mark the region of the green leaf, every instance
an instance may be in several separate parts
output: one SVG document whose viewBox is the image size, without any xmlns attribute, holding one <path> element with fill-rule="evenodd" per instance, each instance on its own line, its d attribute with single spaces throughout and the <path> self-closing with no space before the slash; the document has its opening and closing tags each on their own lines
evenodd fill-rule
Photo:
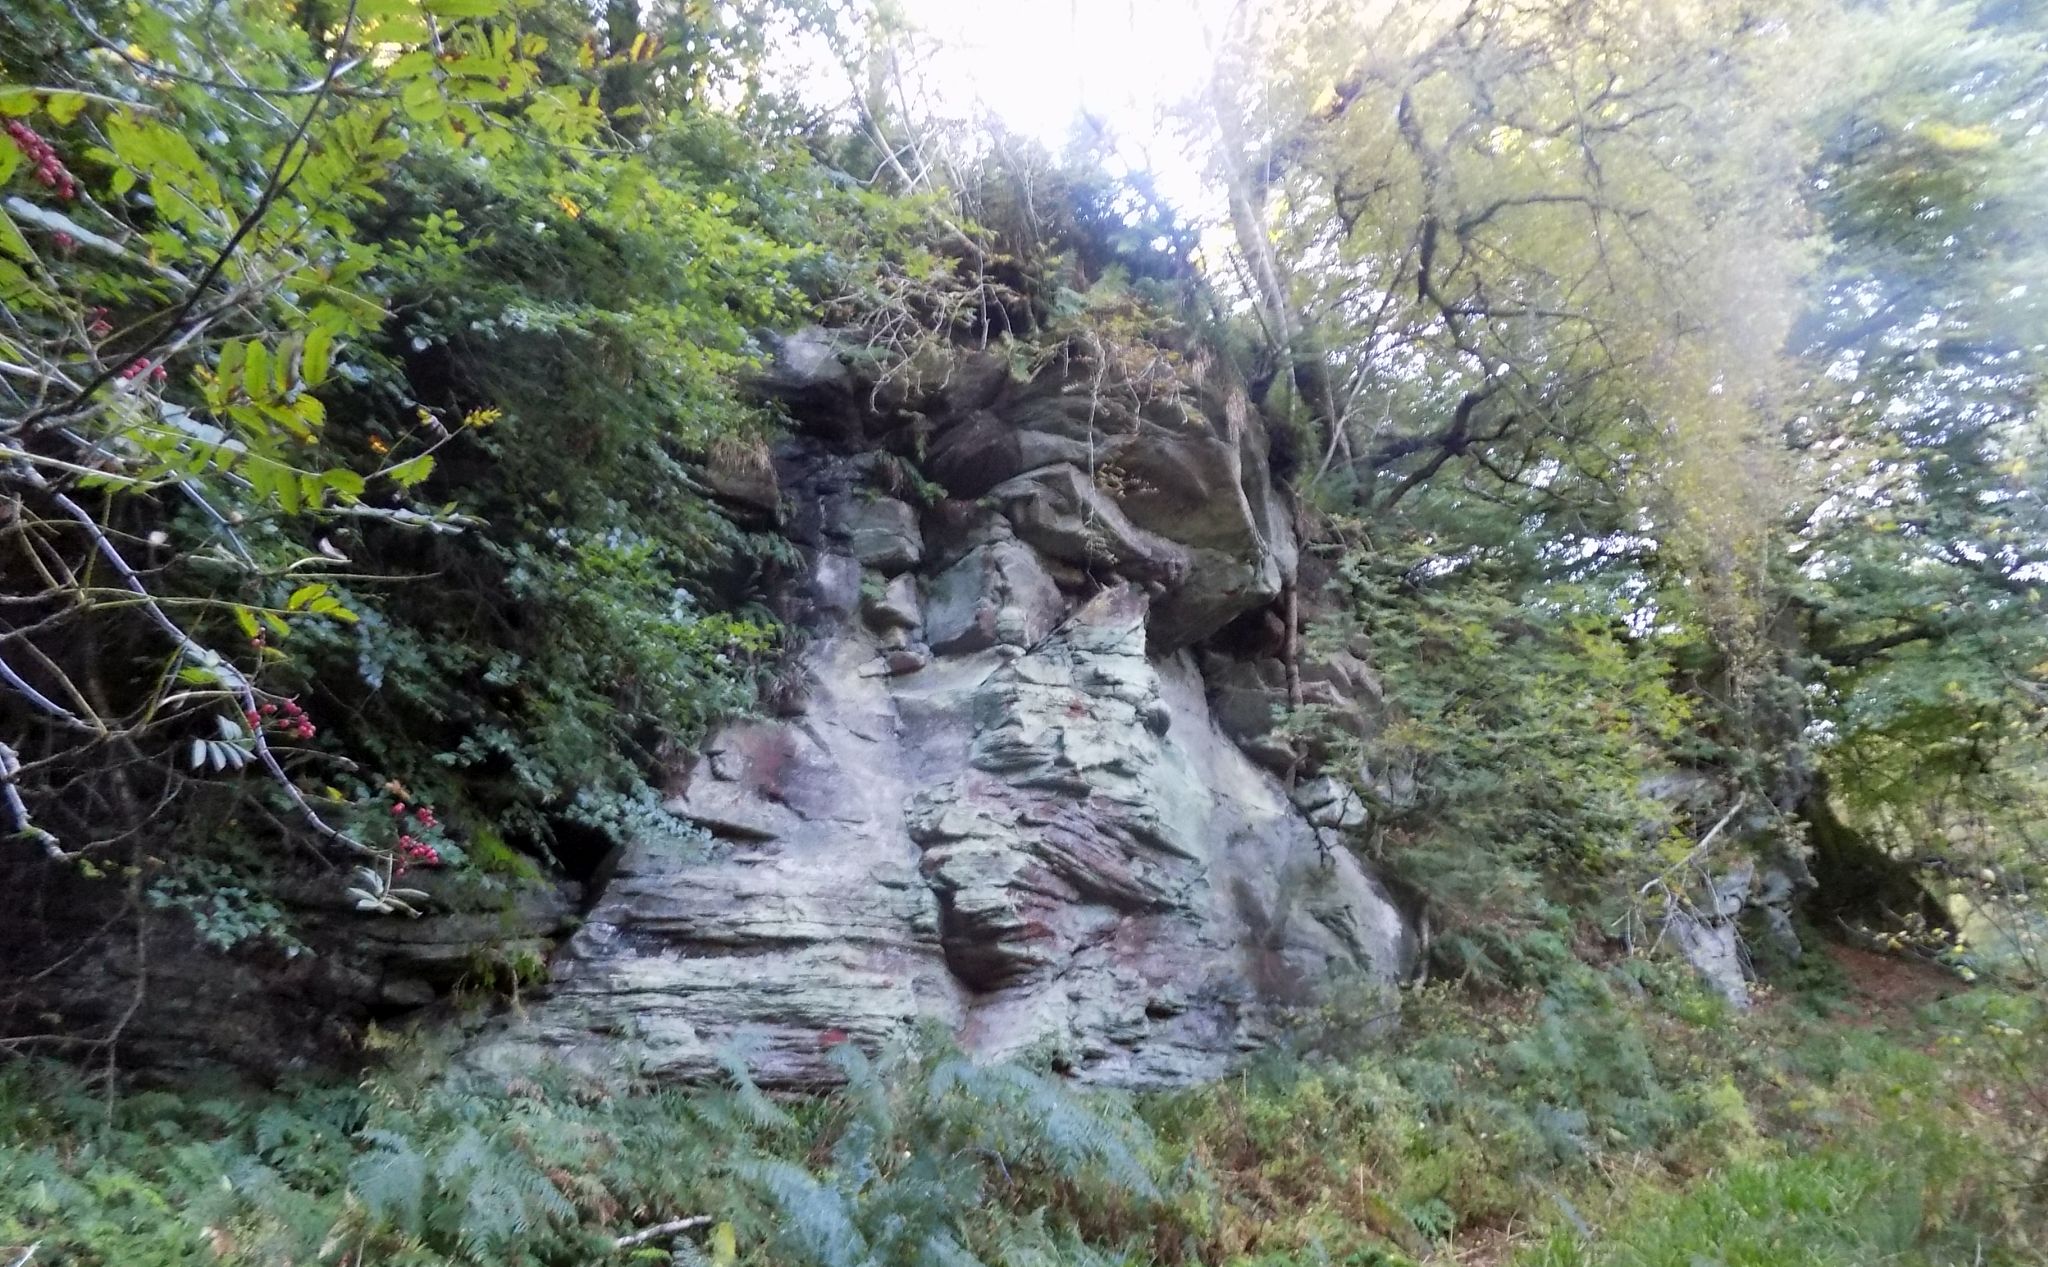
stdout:
<svg viewBox="0 0 2048 1267">
<path fill-rule="evenodd" d="M 272 462 L 267 464 L 270 477 L 263 486 L 274 497 L 285 512 L 295 514 L 303 507 L 303 496 L 298 473 L 283 463 Z"/>
<path fill-rule="evenodd" d="M 433 455 L 423 454 L 390 468 L 383 473 L 403 488 L 410 489 L 417 486 L 429 477 L 434 467 Z"/>
<path fill-rule="evenodd" d="M 0 255 L 5 255 L 24 260 L 33 259 L 33 250 L 11 218 L 4 214 L 0 214 Z M 7 150 L 13 153 L 11 145 Z"/>
<path fill-rule="evenodd" d="M 439 119 L 447 113 L 447 103 L 441 92 L 439 84 L 432 78 L 420 78 L 409 83 L 401 94 L 401 103 L 409 117 L 419 122 L 427 122 Z"/>
<path fill-rule="evenodd" d="M 87 103 L 87 98 L 80 93 L 64 91 L 52 91 L 44 94 L 44 106 L 51 119 L 59 125 L 67 125 L 75 119 Z"/>
<path fill-rule="evenodd" d="M 273 395 L 269 375 L 269 355 L 267 349 L 260 343 L 252 341 L 247 344 L 242 367 L 242 383 L 249 400 L 258 402 L 271 399 Z"/>
<path fill-rule="evenodd" d="M 300 380 L 307 386 L 318 386 L 326 380 L 330 368 L 335 336 L 332 330 L 324 326 L 316 326 L 306 337 L 300 364 Z"/>
<path fill-rule="evenodd" d="M 298 611 L 314 600 L 328 593 L 328 586 L 321 583 L 309 583 L 293 591 L 286 603 L 287 610 Z"/>
<path fill-rule="evenodd" d="M 322 479 L 328 488 L 339 495 L 345 501 L 353 501 L 361 497 L 366 487 L 366 481 L 363 476 L 352 470 L 345 468 L 332 468 L 322 473 Z"/>
</svg>

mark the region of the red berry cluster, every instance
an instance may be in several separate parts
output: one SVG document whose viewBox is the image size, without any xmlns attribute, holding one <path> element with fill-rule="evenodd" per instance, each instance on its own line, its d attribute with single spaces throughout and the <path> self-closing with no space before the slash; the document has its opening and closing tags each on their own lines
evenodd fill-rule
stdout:
<svg viewBox="0 0 2048 1267">
<path fill-rule="evenodd" d="M 411 834 L 402 832 L 398 839 L 399 848 L 405 856 L 421 866 L 438 867 L 444 860 L 433 845 Z M 419 806 L 411 812 L 422 828 L 431 829 L 438 825 L 432 806 Z M 403 819 L 408 812 L 406 804 L 396 803 L 391 807 L 394 818 Z"/>
<path fill-rule="evenodd" d="M 101 339 L 112 333 L 114 327 L 108 319 L 108 310 L 104 307 L 93 307 L 89 313 L 91 321 L 87 328 L 88 337 L 96 340 Z"/>
<path fill-rule="evenodd" d="M 317 728 L 296 701 L 287 699 L 279 703 L 264 703 L 258 711 L 245 711 L 245 718 L 252 730 L 262 726 L 273 726 L 286 736 L 303 741 L 312 739 L 317 733 Z"/>
<path fill-rule="evenodd" d="M 51 189 L 67 202 L 76 197 L 79 188 L 76 180 L 59 159 L 54 146 L 20 119 L 10 119 L 5 126 L 6 134 L 34 166 L 34 177 L 39 184 Z"/>
<path fill-rule="evenodd" d="M 137 359 L 124 366 L 118 376 L 125 381 L 132 381 L 140 377 L 146 372 L 151 383 L 160 385 L 167 380 L 167 368 L 160 363 L 152 365 L 147 359 Z"/>
</svg>

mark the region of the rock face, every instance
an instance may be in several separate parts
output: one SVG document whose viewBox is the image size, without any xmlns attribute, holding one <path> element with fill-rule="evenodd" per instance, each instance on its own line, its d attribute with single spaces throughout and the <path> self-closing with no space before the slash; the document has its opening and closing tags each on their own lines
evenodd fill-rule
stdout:
<svg viewBox="0 0 2048 1267">
<path fill-rule="evenodd" d="M 408 879 L 434 892 L 433 915 L 421 920 L 364 919 L 329 875 L 286 887 L 275 894 L 294 916 L 294 930 L 314 952 L 289 951 L 266 938 L 251 938 L 228 953 L 201 940 L 188 913 L 144 903 L 130 910 L 124 886 L 86 879 L 73 868 L 23 865 L 4 874 L 15 903 L 0 929 L 0 958 L 12 980 L 0 1003 L 0 1031 L 12 1035 L 59 1033 L 74 1040 L 51 1051 L 72 1057 L 81 1041 L 111 1039 L 122 1065 L 160 1076 L 229 1070 L 263 1082 L 294 1073 L 346 1067 L 368 1023 L 398 1023 L 427 1014 L 460 985 L 499 986 L 534 974 L 575 923 L 582 887 L 568 883 L 528 888 L 509 902 L 500 894 L 464 893 L 458 877 L 419 872 Z"/>
<path fill-rule="evenodd" d="M 1196 357 L 1160 356 L 1170 370 L 1110 389 L 1078 359 L 1027 382 L 987 354 L 927 358 L 919 381 L 863 382 L 828 332 L 787 338 L 762 385 L 799 425 L 779 446 L 737 445 L 704 454 L 699 483 L 740 524 L 785 536 L 804 560 L 768 586 L 798 645 L 766 717 L 731 724 L 670 775 L 668 809 L 697 828 L 620 849 L 587 880 L 511 892 L 481 873 L 434 873 L 426 919 L 365 919 L 324 871 L 278 897 L 314 953 L 248 936 L 227 956 L 203 943 L 192 919 L 19 849 L 0 856 L 17 908 L 1 935 L 0 1035 L 116 1035 L 124 1063 L 169 1074 L 222 1065 L 258 1078 L 345 1064 L 371 1025 L 450 1015 L 445 1000 L 465 985 L 514 989 L 523 1005 L 479 1035 L 467 1059 L 485 1066 L 545 1052 L 696 1078 L 737 1056 L 768 1085 L 808 1085 L 836 1077 L 828 1050 L 935 1023 L 979 1056 L 1041 1055 L 1083 1079 L 1139 1087 L 1208 1079 L 1274 1038 L 1290 1012 L 1334 988 L 1389 987 L 1409 975 L 1416 952 L 1405 917 L 1343 842 L 1366 823 L 1366 805 L 1272 728 L 1287 689 L 1271 632 L 1297 547 L 1267 464 L 1266 439 L 1240 389 Z M 1362 663 L 1341 654 L 1303 663 L 1304 695 L 1361 735 L 1379 724 L 1377 685 Z"/>
<path fill-rule="evenodd" d="M 1760 812 L 1738 819 L 1743 803 L 1737 799 L 1717 830 L 1732 829 L 1731 861 L 1709 869 L 1703 860 L 1682 883 L 1683 901 L 1673 904 L 1663 921 L 1663 936 L 1701 978 L 1739 1012 L 1751 1005 L 1751 981 L 1758 975 L 1753 950 L 1761 946 L 1778 962 L 1796 962 L 1804 952 L 1792 915 L 1799 902 L 1817 886 L 1804 858 L 1769 835 L 1770 820 Z M 1658 801 L 1689 810 L 1699 822 L 1711 818 L 1728 796 L 1708 774 L 1675 768 L 1645 780 L 1641 790 Z"/>
<path fill-rule="evenodd" d="M 1194 648 L 1233 620 L 1272 604 L 1293 565 L 1294 542 L 1243 394 L 1195 380 L 1169 402 L 1103 410 L 1057 379 L 1022 384 L 968 355 L 927 392 L 897 390 L 895 412 L 848 418 L 845 392 L 815 335 L 793 340 L 803 364 L 778 371 L 797 419 L 823 415 L 777 456 L 789 533 L 809 553 L 809 575 L 790 587 L 792 618 L 809 629 L 801 704 L 782 717 L 729 726 L 677 777 L 669 806 L 710 838 L 690 857 L 649 844 L 622 850 L 581 928 L 557 957 L 551 993 L 481 1053 L 484 1059 L 542 1048 L 597 1062 L 625 1056 L 660 1075 L 702 1076 L 737 1055 L 767 1084 L 807 1084 L 834 1076 L 824 1056 L 837 1041 L 877 1042 L 924 1021 L 946 1026 L 974 1054 L 1043 1053 L 1081 1078 L 1122 1085 L 1164 1085 L 1214 1076 L 1271 1038 L 1286 1014 L 1339 982 L 1396 983 L 1410 972 L 1415 949 L 1403 914 L 1335 837 L 1364 817 L 1337 789 L 1304 784 L 1300 804 L 1212 716 L 1210 694 L 1242 665 Z M 951 497 L 918 505 L 900 486 L 905 453 Z"/>
</svg>

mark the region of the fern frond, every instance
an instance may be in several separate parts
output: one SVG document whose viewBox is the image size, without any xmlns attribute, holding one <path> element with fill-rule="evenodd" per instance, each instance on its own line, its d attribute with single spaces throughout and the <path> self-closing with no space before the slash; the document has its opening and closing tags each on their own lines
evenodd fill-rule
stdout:
<svg viewBox="0 0 2048 1267">
<path fill-rule="evenodd" d="M 429 1183 L 427 1160 L 407 1137 L 387 1130 L 367 1129 L 359 1136 L 372 1146 L 356 1160 L 349 1173 L 349 1186 L 372 1214 L 407 1232 L 417 1231 Z"/>
<path fill-rule="evenodd" d="M 736 1169 L 742 1178 L 761 1189 L 781 1216 L 785 1240 L 808 1260 L 824 1267 L 860 1267 L 871 1258 L 868 1242 L 856 1225 L 845 1196 L 819 1182 L 804 1168 L 776 1158 L 745 1163 Z"/>
</svg>

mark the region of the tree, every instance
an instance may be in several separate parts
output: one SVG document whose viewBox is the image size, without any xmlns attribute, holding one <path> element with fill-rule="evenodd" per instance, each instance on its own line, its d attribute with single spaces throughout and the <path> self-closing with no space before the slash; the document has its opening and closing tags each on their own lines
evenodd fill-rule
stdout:
<svg viewBox="0 0 2048 1267">
<path fill-rule="evenodd" d="M 2048 534 L 2040 481 L 2040 237 L 2042 42 L 2020 11 L 1966 3 L 1791 7 L 1767 18 L 1730 6 L 1673 10 L 1569 0 L 1540 6 L 1272 4 L 1246 8 L 1206 102 L 1233 250 L 1222 264 L 1277 369 L 1267 408 L 1312 440 L 1304 496 L 1343 519 L 1344 566 L 1376 580 L 1347 599 L 1347 609 L 1421 685 L 1434 662 L 1411 654 L 1430 609 L 1457 611 L 1491 658 L 1553 654 L 1540 623 L 1605 622 L 1687 702 L 1688 725 L 1590 759 L 1641 774 L 1667 762 L 1711 769 L 1729 785 L 1697 835 L 1738 792 L 1790 830 L 1802 822 L 1839 843 L 1883 822 L 1892 855 L 1946 857 L 1967 838 L 2001 841 L 1992 874 L 2034 855 L 2010 811 L 2039 802 Z M 1419 725 L 1461 700 L 1454 668 L 1443 687 L 1410 691 Z M 1882 849 L 1824 851 L 1878 877 L 1900 866 Z M 1521 723 L 1472 713 L 1480 749 Z M 1470 794 L 1478 768 L 1437 766 Z M 1488 699 L 1518 698 L 1511 671 Z"/>
<path fill-rule="evenodd" d="M 769 104 L 710 108 L 724 72 L 745 78 L 754 28 L 608 46 L 577 6 L 525 0 L 248 2 L 122 10 L 34 5 L 0 17 L 0 297 L 0 602 L 0 786 L 3 829 L 62 867 L 127 877 L 132 906 L 153 886 L 175 907 L 216 863 L 243 874 L 287 867 L 303 845 L 328 869 L 361 866 L 352 883 L 365 910 L 406 911 L 404 869 L 472 861 L 482 888 L 531 871 L 510 852 L 602 848 L 629 831 L 682 829 L 653 809 L 657 720 L 681 740 L 747 701 L 771 632 L 712 593 L 715 574 L 772 567 L 771 550 L 719 512 L 699 481 L 713 448 L 757 446 L 771 421 L 741 390 L 765 329 L 782 325 L 857 268 L 857 250 L 828 261 L 816 242 L 854 214 Z M 620 70 L 649 80 L 629 141 L 604 111 L 603 81 Z"/>
</svg>

